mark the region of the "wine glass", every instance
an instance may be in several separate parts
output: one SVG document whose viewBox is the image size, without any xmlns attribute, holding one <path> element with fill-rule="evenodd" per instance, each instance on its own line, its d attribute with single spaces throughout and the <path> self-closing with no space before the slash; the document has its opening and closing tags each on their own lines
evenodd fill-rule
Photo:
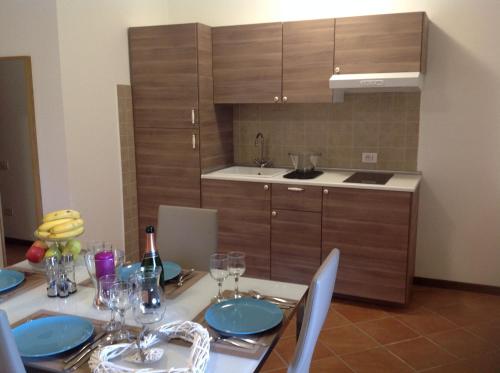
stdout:
<svg viewBox="0 0 500 373">
<path fill-rule="evenodd" d="M 241 298 L 241 294 L 239 292 L 239 279 L 244 273 L 246 269 L 245 258 L 245 253 L 237 251 L 233 251 L 228 253 L 228 265 L 229 275 L 234 277 L 235 285 L 234 298 Z"/>
<path fill-rule="evenodd" d="M 126 340 L 130 340 L 130 334 L 125 328 L 125 314 L 127 310 L 131 308 L 134 300 L 133 285 L 131 282 L 119 281 L 114 283 L 111 287 L 110 292 L 110 300 L 111 308 L 116 309 L 120 317 L 120 328 L 116 335 L 117 340 L 125 341 Z"/>
<path fill-rule="evenodd" d="M 222 293 L 222 285 L 223 281 L 227 278 L 229 274 L 228 269 L 228 258 L 227 254 L 219 253 L 215 253 L 210 256 L 210 274 L 213 279 L 218 282 L 218 294 L 212 299 L 216 302 L 220 302 L 224 300 Z"/>
<path fill-rule="evenodd" d="M 109 274 L 103 276 L 99 278 L 98 285 L 98 294 L 99 300 L 102 304 L 106 305 L 111 312 L 111 316 L 110 320 L 104 327 L 105 330 L 109 332 L 118 330 L 119 326 L 115 319 L 115 315 L 116 311 L 115 304 L 111 302 L 111 290 L 114 284 L 118 283 L 118 277 L 114 274 Z"/>
</svg>

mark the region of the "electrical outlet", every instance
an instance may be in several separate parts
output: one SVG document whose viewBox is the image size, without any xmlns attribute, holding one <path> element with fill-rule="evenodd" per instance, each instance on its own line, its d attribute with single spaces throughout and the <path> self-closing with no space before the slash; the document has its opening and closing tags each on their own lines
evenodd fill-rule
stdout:
<svg viewBox="0 0 500 373">
<path fill-rule="evenodd" d="M 7 216 L 13 216 L 14 214 L 13 209 L 8 207 L 7 207 L 3 209 L 4 215 Z"/>
<path fill-rule="evenodd" d="M 377 163 L 377 153 L 364 153 L 363 151 L 362 156 L 362 163 Z"/>
<path fill-rule="evenodd" d="M 9 163 L 9 161 L 7 160 L 0 160 L 0 170 L 8 170 L 10 168 Z"/>
</svg>

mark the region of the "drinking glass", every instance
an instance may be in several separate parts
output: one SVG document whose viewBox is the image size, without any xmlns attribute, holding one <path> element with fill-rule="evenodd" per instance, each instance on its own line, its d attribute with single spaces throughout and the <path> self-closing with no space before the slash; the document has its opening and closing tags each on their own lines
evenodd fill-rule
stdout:
<svg viewBox="0 0 500 373">
<path fill-rule="evenodd" d="M 133 285 L 131 282 L 119 281 L 114 283 L 111 287 L 110 292 L 110 300 L 111 308 L 116 309 L 120 317 L 120 328 L 116 335 L 116 338 L 121 341 L 130 340 L 130 334 L 125 328 L 125 315 L 126 311 L 132 307 L 133 299 L 134 301 Z"/>
<path fill-rule="evenodd" d="M 118 283 L 118 277 L 114 274 L 109 274 L 103 276 L 99 278 L 98 285 L 98 293 L 99 301 L 108 308 L 111 312 L 111 317 L 109 322 L 105 325 L 104 329 L 109 332 L 118 330 L 120 324 L 116 322 L 115 317 L 116 310 L 115 305 L 111 300 L 111 290 L 114 284 Z"/>
<path fill-rule="evenodd" d="M 228 258 L 227 254 L 217 253 L 213 253 L 210 258 L 210 274 L 213 279 L 218 282 L 218 294 L 212 299 L 216 302 L 220 302 L 224 300 L 222 293 L 222 285 L 223 281 L 227 278 L 229 274 L 228 269 Z"/>
<path fill-rule="evenodd" d="M 233 251 L 228 253 L 228 265 L 229 275 L 234 277 L 235 285 L 234 298 L 241 298 L 241 294 L 239 292 L 239 279 L 244 273 L 246 269 L 245 259 L 245 255 L 243 252 Z"/>
</svg>

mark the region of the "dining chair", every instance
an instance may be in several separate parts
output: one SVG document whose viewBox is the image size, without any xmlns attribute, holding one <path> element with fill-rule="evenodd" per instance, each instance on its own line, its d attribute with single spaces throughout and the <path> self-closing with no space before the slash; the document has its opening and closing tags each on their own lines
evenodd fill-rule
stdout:
<svg viewBox="0 0 500 373">
<path fill-rule="evenodd" d="M 4 310 L 0 310 L 0 358 L 1 366 L 0 371 L 5 372 L 20 373 L 24 373 L 26 372 L 21 358 L 13 335 L 8 321 L 7 315 Z"/>
<path fill-rule="evenodd" d="M 193 268 L 197 270 L 209 270 L 209 261 L 210 255 L 216 251 L 218 246 L 218 229 L 217 210 L 197 208 L 184 207 L 160 205 L 158 213 L 157 242 L 158 251 L 163 261 L 172 261 L 177 263 L 183 268 Z"/>
<path fill-rule="evenodd" d="M 309 372 L 311 361 L 319 335 L 330 308 L 338 268 L 340 253 L 339 249 L 334 249 L 329 254 L 315 274 L 311 283 L 303 317 L 302 326 L 292 362 L 288 368 L 288 373 L 300 373 Z"/>
</svg>

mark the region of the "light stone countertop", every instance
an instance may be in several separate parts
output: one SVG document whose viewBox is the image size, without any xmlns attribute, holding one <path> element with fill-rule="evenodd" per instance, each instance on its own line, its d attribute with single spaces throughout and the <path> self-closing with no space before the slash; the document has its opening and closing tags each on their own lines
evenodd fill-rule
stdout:
<svg viewBox="0 0 500 373">
<path fill-rule="evenodd" d="M 200 178 L 205 179 L 236 181 L 256 182 L 273 184 L 272 183 L 329 187 L 335 187 L 365 189 L 394 191 L 411 192 L 415 192 L 422 178 L 421 174 L 417 173 L 394 172 L 394 176 L 384 185 L 351 183 L 343 183 L 343 181 L 357 171 L 370 172 L 370 170 L 333 170 L 325 169 L 323 174 L 313 179 L 287 179 L 282 176 L 291 171 L 291 169 L 273 168 L 263 169 L 269 172 L 276 171 L 273 176 L 265 176 L 251 175 L 259 171 L 257 167 L 232 166 L 223 169 L 203 174 Z M 248 173 L 245 173 L 245 169 L 248 169 Z"/>
</svg>

